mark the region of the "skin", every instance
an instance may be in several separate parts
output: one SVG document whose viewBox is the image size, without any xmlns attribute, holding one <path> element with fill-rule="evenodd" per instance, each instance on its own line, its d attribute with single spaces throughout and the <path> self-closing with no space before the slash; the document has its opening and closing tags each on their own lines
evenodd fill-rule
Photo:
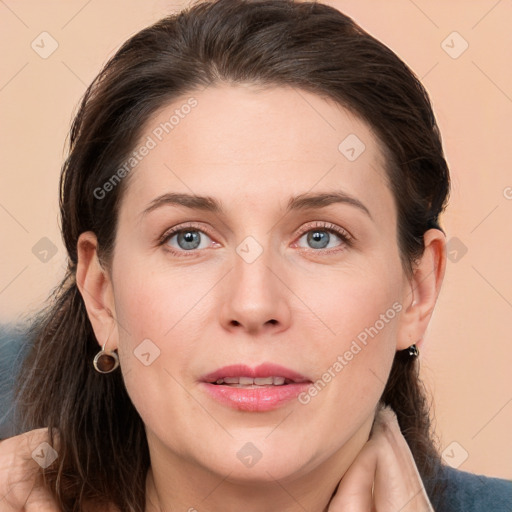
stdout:
<svg viewBox="0 0 512 512">
<path fill-rule="evenodd" d="M 152 464 L 147 479 L 147 511 L 169 510 L 200 511 L 324 510 L 367 511 L 371 502 L 374 510 L 431 510 L 413 460 L 392 412 L 380 411 L 379 402 L 396 351 L 422 341 L 442 283 L 446 259 L 444 234 L 437 229 L 425 232 L 425 251 L 411 278 L 406 275 L 399 259 L 394 198 L 387 184 L 382 148 L 367 124 L 334 103 L 308 93 L 287 88 L 259 90 L 254 87 L 224 85 L 193 93 L 199 104 L 133 169 L 121 206 L 111 273 L 98 262 L 96 237 L 90 232 L 80 235 L 77 281 L 99 344 L 118 351 L 127 391 L 145 423 Z M 395 303 L 402 308 L 323 389 L 305 405 L 295 400 L 276 410 L 260 413 L 236 411 L 216 402 L 201 390 L 200 377 L 227 364 L 273 362 L 291 368 L 315 382 L 350 348 L 357 335 L 377 322 Z M 291 195 L 341 190 L 363 202 L 371 215 L 349 204 L 284 213 Z M 216 198 L 226 209 L 221 214 L 167 205 L 141 216 L 153 199 L 166 192 L 192 193 Z M 201 248 L 187 251 L 176 235 L 160 246 L 157 241 L 165 232 L 192 220 L 201 237 Z M 349 161 L 337 148 L 346 135 L 355 133 L 367 148 L 355 161 Z M 160 109 L 145 127 L 141 142 L 187 100 L 186 96 Z M 253 263 L 247 263 L 235 250 L 248 235 L 254 238 L 264 251 Z M 135 348 L 147 338 L 161 351 L 159 357 L 146 367 L 134 355 Z M 247 442 L 256 446 L 263 456 L 252 468 L 241 463 L 236 454 Z M 318 221 L 346 230 L 354 240 L 350 244 L 314 224 Z M 322 230 L 329 248 L 317 248 L 307 241 L 306 233 Z M 340 487 L 329 509 L 330 497 L 343 476 Z M 174 255 L 166 249 L 173 248 L 186 256 Z"/>
<path fill-rule="evenodd" d="M 328 507 L 329 512 L 365 512 L 369 510 L 383 512 L 395 512 L 399 510 L 406 512 L 433 512 L 410 451 L 406 442 L 400 431 L 394 412 L 388 407 L 378 410 L 369 440 L 363 447 L 354 461 L 345 473 L 333 498 Z M 62 512 L 59 507 L 43 484 L 41 473 L 31 454 L 43 442 L 49 441 L 46 427 L 31 431 L 8 439 L 0 443 L 0 502 L 3 512 Z M 88 503 L 81 509 L 85 512 L 120 512 L 113 506 L 100 508 L 97 504 Z M 58 449 L 58 441 L 54 448 Z"/>
<path fill-rule="evenodd" d="M 36 429 L 4 440 L 0 443 L 0 511 L 5 512 L 60 512 L 57 504 L 43 485 L 39 466 L 32 457 L 32 453 L 41 443 L 49 441 L 47 428 Z"/>
</svg>

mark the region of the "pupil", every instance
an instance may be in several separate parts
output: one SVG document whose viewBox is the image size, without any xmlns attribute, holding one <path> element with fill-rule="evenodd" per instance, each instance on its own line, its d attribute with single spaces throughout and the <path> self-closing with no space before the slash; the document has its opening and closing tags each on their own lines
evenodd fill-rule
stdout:
<svg viewBox="0 0 512 512">
<path fill-rule="evenodd" d="M 308 234 L 308 242 L 312 244 L 314 248 L 323 248 L 328 244 L 329 238 L 327 233 L 326 232 L 318 231 L 313 231 Z M 322 240 L 323 237 L 323 242 Z"/>
<path fill-rule="evenodd" d="M 182 249 L 196 249 L 200 242 L 200 238 L 197 231 L 186 231 L 179 234 L 178 239 L 178 243 Z M 184 242 L 184 245 L 180 244 L 180 242 Z"/>
</svg>

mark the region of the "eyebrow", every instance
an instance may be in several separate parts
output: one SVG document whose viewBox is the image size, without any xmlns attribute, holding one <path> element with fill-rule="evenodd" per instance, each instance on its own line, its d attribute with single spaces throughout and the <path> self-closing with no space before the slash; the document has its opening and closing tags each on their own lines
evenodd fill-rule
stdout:
<svg viewBox="0 0 512 512">
<path fill-rule="evenodd" d="M 354 207 L 365 213 L 372 221 L 373 217 L 367 207 L 359 200 L 343 191 L 331 191 L 324 193 L 305 193 L 290 198 L 287 206 L 286 213 L 293 211 L 324 208 L 332 204 L 340 203 L 349 205 Z M 149 213 L 163 206 L 179 206 L 219 214 L 225 213 L 221 202 L 210 196 L 201 196 L 193 194 L 179 193 L 166 193 L 154 199 L 145 210 L 141 213 L 141 217 L 145 216 Z"/>
</svg>

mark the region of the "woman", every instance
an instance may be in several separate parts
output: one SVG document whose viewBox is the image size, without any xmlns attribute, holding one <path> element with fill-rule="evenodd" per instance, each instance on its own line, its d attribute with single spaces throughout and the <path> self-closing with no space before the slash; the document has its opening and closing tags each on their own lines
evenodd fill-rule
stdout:
<svg viewBox="0 0 512 512">
<path fill-rule="evenodd" d="M 220 0 L 197 4 L 138 33 L 123 45 L 87 90 L 71 130 L 70 151 L 61 176 L 62 233 L 69 255 L 69 269 L 50 307 L 34 321 L 32 349 L 20 374 L 17 396 L 20 422 L 27 435 L 2 442 L 1 450 L 14 455 L 23 443 L 27 454 L 40 458 L 45 471 L 8 470 L 11 508 L 27 486 L 31 503 L 60 510 L 283 510 L 425 511 L 448 510 L 446 473 L 430 430 L 428 402 L 418 375 L 418 348 L 433 312 L 446 267 L 445 235 L 437 222 L 447 202 L 449 178 L 438 130 L 426 91 L 399 58 L 336 9 L 314 2 Z"/>
</svg>

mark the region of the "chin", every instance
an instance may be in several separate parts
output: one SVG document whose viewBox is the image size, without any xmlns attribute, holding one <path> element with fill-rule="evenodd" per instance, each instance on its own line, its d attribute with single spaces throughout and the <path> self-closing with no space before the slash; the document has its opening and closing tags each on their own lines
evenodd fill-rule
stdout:
<svg viewBox="0 0 512 512">
<path fill-rule="evenodd" d="M 224 477 L 229 474 L 229 481 L 241 483 L 266 483 L 296 477 L 302 473 L 306 473 L 311 462 L 314 458 L 314 453 L 304 453 L 304 447 L 298 450 L 298 446 L 287 443 L 271 442 L 252 437 L 255 442 L 248 440 L 249 435 L 243 440 L 232 443 L 229 448 L 220 450 L 216 453 L 210 453 L 210 461 L 201 460 L 201 464 L 209 466 L 208 470 L 216 472 Z"/>
<path fill-rule="evenodd" d="M 243 464 L 237 464 L 231 465 L 223 475 L 230 474 L 225 480 L 239 484 L 262 484 L 273 483 L 277 480 L 285 482 L 290 478 L 296 478 L 298 474 L 305 470 L 302 462 L 297 460 L 289 463 L 277 462 L 274 457 L 265 462 L 261 458 L 253 467 L 244 467 Z"/>
</svg>

